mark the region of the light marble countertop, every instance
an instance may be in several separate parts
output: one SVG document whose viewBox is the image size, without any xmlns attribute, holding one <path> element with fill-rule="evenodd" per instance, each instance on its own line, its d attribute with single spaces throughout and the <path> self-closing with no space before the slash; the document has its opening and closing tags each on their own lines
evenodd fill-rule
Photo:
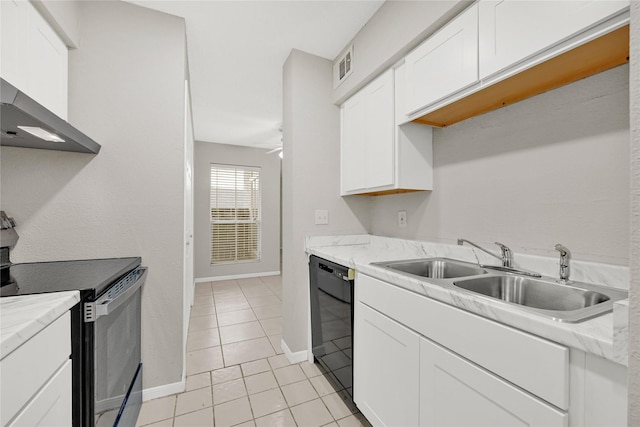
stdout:
<svg viewBox="0 0 640 427">
<path fill-rule="evenodd" d="M 602 357 L 627 366 L 626 344 L 628 323 L 623 312 L 625 304 L 614 304 L 614 311 L 580 323 L 567 323 L 559 322 L 509 304 L 434 284 L 369 264 L 374 262 L 435 257 L 444 257 L 477 263 L 496 264 L 496 260 L 485 254 L 470 247 L 426 242 L 421 242 L 367 235 L 349 236 L 308 236 L 305 243 L 307 253 L 353 268 L 357 271 L 393 284 L 417 293 L 553 341 Z M 621 288 L 628 286 L 628 267 L 572 261 L 572 279 L 585 282 Z M 547 276 L 557 276 L 558 262 L 552 259 L 519 254 L 514 254 L 515 267 L 535 271 Z"/>
<path fill-rule="evenodd" d="M 78 291 L 60 292 L 0 298 L 0 360 L 4 358 L 54 321 L 80 301 L 80 296 Z"/>
</svg>

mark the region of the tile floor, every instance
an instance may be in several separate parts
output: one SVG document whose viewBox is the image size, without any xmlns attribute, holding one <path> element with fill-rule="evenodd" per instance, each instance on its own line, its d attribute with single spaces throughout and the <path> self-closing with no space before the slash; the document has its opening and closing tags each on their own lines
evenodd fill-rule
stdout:
<svg viewBox="0 0 640 427">
<path fill-rule="evenodd" d="M 258 278 L 202 283 L 196 285 L 187 341 L 187 369 L 186 392 L 144 402 L 139 415 L 137 426 L 162 427 L 205 426 L 228 427 L 261 427 L 265 426 L 302 427 L 370 427 L 366 420 L 349 401 L 345 391 L 336 392 L 330 379 L 319 366 L 308 362 L 290 365 L 280 348 L 282 329 L 281 304 L 281 276 L 269 276 Z"/>
</svg>

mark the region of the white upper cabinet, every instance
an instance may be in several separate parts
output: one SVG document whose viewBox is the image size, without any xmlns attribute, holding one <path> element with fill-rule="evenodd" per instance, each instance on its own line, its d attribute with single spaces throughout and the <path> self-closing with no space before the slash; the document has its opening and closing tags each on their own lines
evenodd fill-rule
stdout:
<svg viewBox="0 0 640 427">
<path fill-rule="evenodd" d="M 622 11 L 629 5 L 629 1 L 604 1 L 600 0 L 578 1 L 555 1 L 479 0 L 479 77 L 482 79 L 542 51 L 579 33 L 585 29 Z"/>
<path fill-rule="evenodd" d="M 67 120 L 68 86 L 68 51 L 66 45 L 30 2 L 23 0 L 9 0 L 0 2 L 1 26 L 1 41 L 0 75 L 7 81 L 62 118 Z"/>
<path fill-rule="evenodd" d="M 388 194 L 407 191 L 432 190 L 432 150 L 431 129 L 416 124 L 396 125 L 397 83 L 404 83 L 403 78 L 398 79 L 397 71 L 390 69 L 374 80 L 344 103 L 341 108 L 341 195 L 362 194 Z"/>
<path fill-rule="evenodd" d="M 407 87 L 406 92 L 405 111 L 408 115 L 432 103 L 472 84 L 478 81 L 478 5 L 474 4 L 417 48 L 408 54 L 405 59 Z"/>
</svg>

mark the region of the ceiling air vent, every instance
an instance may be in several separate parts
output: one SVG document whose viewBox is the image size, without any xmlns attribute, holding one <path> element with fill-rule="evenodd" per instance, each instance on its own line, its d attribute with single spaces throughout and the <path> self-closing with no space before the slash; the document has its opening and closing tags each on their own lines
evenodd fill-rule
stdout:
<svg viewBox="0 0 640 427">
<path fill-rule="evenodd" d="M 352 69 L 353 61 L 352 63 L 353 53 L 353 44 L 346 49 L 346 50 L 336 61 L 334 64 L 334 88 L 338 87 L 351 73 L 353 68 Z"/>
</svg>

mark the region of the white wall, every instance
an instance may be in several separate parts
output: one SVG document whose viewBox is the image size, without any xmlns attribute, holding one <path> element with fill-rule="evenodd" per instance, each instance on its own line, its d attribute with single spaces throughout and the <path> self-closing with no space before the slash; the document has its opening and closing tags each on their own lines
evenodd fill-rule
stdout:
<svg viewBox="0 0 640 427">
<path fill-rule="evenodd" d="M 340 104 L 378 74 L 387 69 L 420 43 L 440 28 L 472 2 L 467 0 L 443 1 L 412 1 L 401 0 L 397 1 L 386 1 L 349 44 L 354 46 L 353 59 L 353 72 L 335 91 L 333 97 L 335 103 Z"/>
<path fill-rule="evenodd" d="M 195 148 L 194 191 L 194 208 L 195 232 L 194 237 L 195 279 L 250 274 L 272 273 L 280 271 L 280 174 L 281 160 L 276 153 L 266 154 L 269 150 L 231 145 L 202 142 L 196 142 Z M 261 167 L 262 195 L 262 259 L 258 262 L 211 265 L 210 188 L 210 163 L 215 163 L 257 167 Z"/>
<path fill-rule="evenodd" d="M 137 256 L 149 267 L 149 277 L 143 290 L 142 309 L 142 357 L 144 365 L 144 387 L 149 388 L 181 381 L 183 358 L 182 346 L 183 286 L 183 205 L 185 30 L 184 20 L 122 2 L 82 2 L 79 10 L 82 47 L 69 53 L 69 121 L 103 145 L 102 150 L 96 155 L 5 147 L 1 148 L 1 175 L 2 209 L 15 218 L 20 239 L 12 255 L 14 262 Z"/>
<path fill-rule="evenodd" d="M 367 198 L 340 198 L 339 108 L 332 104 L 332 63 L 328 60 L 293 49 L 285 63 L 283 73 L 283 128 L 284 148 L 283 171 L 283 340 L 292 352 L 307 351 L 309 293 L 308 265 L 304 249 L 304 239 L 305 235 L 366 233 L 368 226 L 368 210 L 369 202 Z M 329 225 L 315 225 L 314 212 L 317 208 L 329 210 Z"/>
<path fill-rule="evenodd" d="M 444 129 L 434 129 L 433 139 L 434 161 L 434 188 L 432 192 L 379 197 L 373 200 L 370 232 L 374 234 L 455 244 L 457 237 L 466 238 L 493 250 L 495 241 L 503 242 L 516 252 L 555 257 L 554 244 L 561 243 L 571 249 L 573 259 L 628 265 L 629 256 L 628 233 L 629 183 L 628 142 L 629 138 L 628 69 L 625 65 Z M 402 230 L 397 227 L 397 210 L 407 210 L 408 227 Z"/>
<path fill-rule="evenodd" d="M 79 16 L 80 0 L 31 0 L 36 9 L 41 13 L 62 39 L 69 47 L 76 48 L 80 45 Z"/>
<path fill-rule="evenodd" d="M 630 261 L 631 276 L 630 291 L 630 305 L 629 318 L 630 324 L 629 341 L 628 400 L 629 404 L 628 425 L 633 426 L 640 425 L 640 2 L 632 1 L 631 8 L 630 84 L 630 112 L 631 116 L 630 125 L 631 130 L 630 149 L 631 181 L 630 238 L 631 242 Z"/>
</svg>

